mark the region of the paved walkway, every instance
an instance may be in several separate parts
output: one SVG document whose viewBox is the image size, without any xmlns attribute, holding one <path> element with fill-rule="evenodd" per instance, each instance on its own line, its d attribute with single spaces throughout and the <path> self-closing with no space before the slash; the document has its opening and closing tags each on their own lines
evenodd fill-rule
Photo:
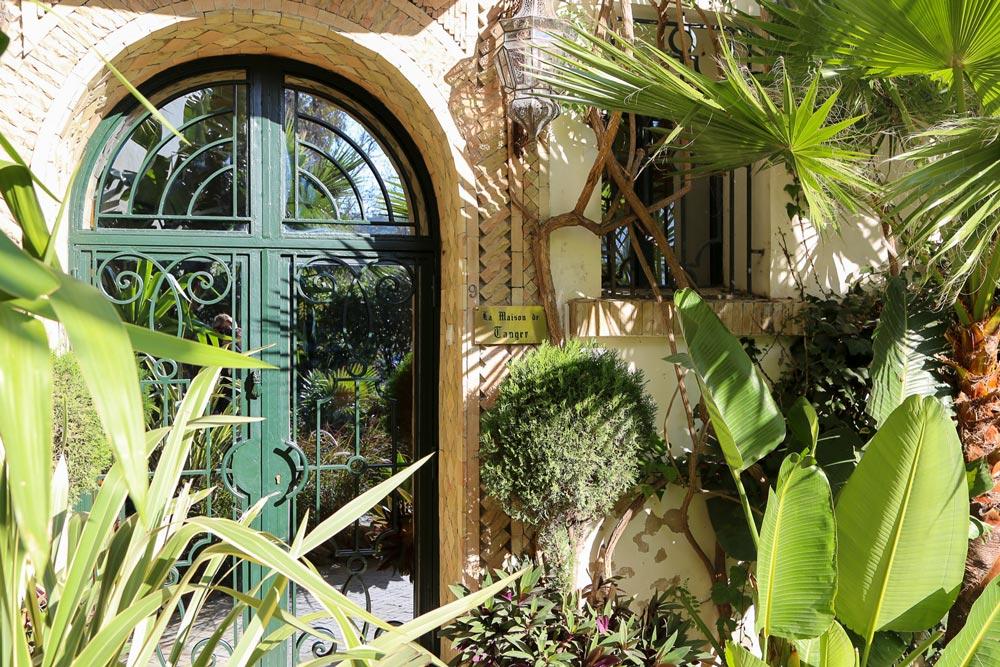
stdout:
<svg viewBox="0 0 1000 667">
<path fill-rule="evenodd" d="M 413 587 L 410 579 L 384 571 L 368 571 L 363 576 L 371 600 L 366 600 L 365 592 L 358 577 L 351 578 L 346 590 L 348 597 L 358 604 L 371 610 L 380 619 L 395 623 L 402 623 L 413 619 Z M 191 654 L 198 651 L 198 644 L 209 637 L 231 608 L 231 601 L 219 595 L 207 602 L 197 620 L 186 648 L 178 665 L 191 666 Z M 307 637 L 297 648 L 301 661 L 323 655 L 331 648 Z M 315 599 L 306 592 L 298 590 L 295 602 L 296 612 L 299 616 L 322 610 Z M 325 580 L 342 591 L 349 574 L 344 567 L 332 566 L 320 570 Z M 173 647 L 175 630 L 168 629 L 160 645 L 165 658 Z M 340 634 L 333 622 L 316 622 L 312 624 L 339 638 Z M 226 665 L 228 650 L 221 646 L 215 653 L 216 665 Z M 225 639 L 232 642 L 231 632 Z M 370 637 L 373 629 L 367 629 Z"/>
</svg>

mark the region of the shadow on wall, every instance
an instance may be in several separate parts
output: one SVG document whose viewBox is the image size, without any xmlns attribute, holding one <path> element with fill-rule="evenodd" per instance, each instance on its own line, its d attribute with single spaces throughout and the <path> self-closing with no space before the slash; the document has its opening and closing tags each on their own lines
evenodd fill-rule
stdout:
<svg viewBox="0 0 1000 667">
<path fill-rule="evenodd" d="M 797 217 L 791 220 L 777 210 L 787 201 L 787 196 L 781 188 L 789 181 L 787 175 L 778 175 L 776 170 L 772 170 L 771 195 L 775 210 L 772 219 L 772 255 L 771 296 L 775 298 L 798 297 L 800 290 L 810 294 L 842 293 L 865 272 L 871 269 L 885 267 L 887 263 L 888 247 L 878 220 L 859 214 L 844 214 L 838 227 L 819 230 L 808 221 Z"/>
<path fill-rule="evenodd" d="M 684 586 L 699 599 L 705 601 L 701 608 L 702 616 L 710 625 L 715 622 L 717 611 L 711 601 L 710 591 L 713 583 L 701 562 L 682 534 L 671 530 L 665 517 L 667 513 L 680 507 L 685 491 L 681 486 L 670 485 L 662 498 L 651 498 L 629 523 L 613 557 L 612 574 L 619 577 L 621 588 L 644 602 L 655 592 L 665 590 L 676 584 Z M 704 502 L 697 497 L 689 508 L 690 526 L 695 537 L 703 546 L 714 545 L 715 538 Z M 592 536 L 593 542 L 589 552 L 590 563 L 597 561 L 602 541 L 606 540 L 614 526 L 617 516 L 603 522 Z"/>
</svg>

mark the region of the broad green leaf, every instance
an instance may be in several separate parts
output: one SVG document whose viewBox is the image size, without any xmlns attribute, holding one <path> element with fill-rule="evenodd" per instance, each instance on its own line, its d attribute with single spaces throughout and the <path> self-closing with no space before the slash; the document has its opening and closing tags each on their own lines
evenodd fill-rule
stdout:
<svg viewBox="0 0 1000 667">
<path fill-rule="evenodd" d="M 713 427 L 728 465 L 738 474 L 776 448 L 785 437 L 785 422 L 773 399 L 765 382 L 736 337 L 729 332 L 709 306 L 693 290 L 681 289 L 675 295 L 675 303 L 687 347 Z"/>
<path fill-rule="evenodd" d="M 797 448 L 811 452 L 815 455 L 819 438 L 819 425 L 817 413 L 811 403 L 804 397 L 799 397 L 793 404 L 789 410 L 787 417 L 789 433 L 793 436 Z"/>
<path fill-rule="evenodd" d="M 730 642 L 726 644 L 725 653 L 726 663 L 727 667 L 768 667 L 767 663 L 755 656 L 747 649 L 739 645 Z"/>
<path fill-rule="evenodd" d="M 962 452 L 956 429 L 938 399 L 910 396 L 889 417 L 867 446 L 863 459 L 839 495 L 836 507 L 839 577 L 836 607 L 838 619 L 865 639 L 868 652 L 876 631 L 918 632 L 937 624 L 953 603 L 962 580 L 967 548 L 968 498 Z"/>
<path fill-rule="evenodd" d="M 0 438 L 4 449 L 12 507 L 18 530 L 37 571 L 44 569 L 49 554 L 50 484 L 52 468 L 52 367 L 48 340 L 42 323 L 35 318 L 21 314 L 0 302 Z"/>
<path fill-rule="evenodd" d="M 855 430 L 845 424 L 835 422 L 832 426 L 823 432 L 818 441 L 816 453 L 816 459 L 826 475 L 835 499 L 858 464 L 859 452 L 864 444 Z"/>
<path fill-rule="evenodd" d="M 24 250 L 36 259 L 43 260 L 49 241 L 49 231 L 35 193 L 30 169 L 20 164 L 0 161 L 0 191 L 15 221 L 22 231 L 22 241 Z"/>
<path fill-rule="evenodd" d="M 0 292 L 8 294 L 21 299 L 35 299 L 50 294 L 58 287 L 58 281 L 47 267 L 15 245 L 5 234 L 0 233 L 0 265 L 3 269 L 0 273 Z"/>
<path fill-rule="evenodd" d="M 747 521 L 731 498 L 709 497 L 706 501 L 706 507 L 714 535 L 718 543 L 729 556 L 737 560 L 746 561 L 756 560 L 757 555 Z M 762 519 L 761 515 L 756 515 L 756 519 Z"/>
<path fill-rule="evenodd" d="M 903 658 L 908 646 L 908 642 L 901 634 L 894 632 L 877 632 L 871 644 L 865 664 L 869 667 L 896 667 Z"/>
<path fill-rule="evenodd" d="M 984 590 L 972 608 L 966 623 L 962 629 L 946 647 L 937 663 L 937 667 L 994 667 L 1000 664 L 1000 578 L 995 578 Z"/>
<path fill-rule="evenodd" d="M 834 599 L 837 583 L 836 552 L 836 531 L 831 490 L 825 476 L 812 459 L 791 453 L 782 464 L 776 490 L 769 490 L 769 498 L 761 531 L 756 568 L 758 587 L 756 630 L 767 636 L 776 636 L 791 639 L 807 639 L 821 636 L 834 620 Z"/>
<path fill-rule="evenodd" d="M 933 374 L 933 357 L 945 350 L 944 337 L 945 324 L 939 315 L 928 311 L 912 313 L 905 281 L 898 277 L 891 277 L 888 282 L 882 313 L 874 334 L 873 345 L 873 359 L 871 367 L 872 390 L 866 410 L 879 426 L 907 396 L 940 396 L 947 393 L 948 386 Z"/>
<path fill-rule="evenodd" d="M 6 50 L 9 44 L 9 37 L 2 31 L 0 31 L 0 55 L 2 55 Z"/>
<path fill-rule="evenodd" d="M 816 638 L 795 641 L 794 646 L 797 652 L 801 667 L 855 667 L 858 661 L 858 655 L 848 635 L 841 625 L 834 621 L 822 635 Z"/>
<path fill-rule="evenodd" d="M 988 459 L 985 457 L 966 465 L 966 479 L 970 498 L 974 498 L 988 492 L 993 488 L 995 484 Z"/>
<path fill-rule="evenodd" d="M 908 667 L 926 654 L 941 638 L 944 634 L 943 630 L 938 630 L 928 634 L 907 656 L 897 663 L 895 667 Z"/>
<path fill-rule="evenodd" d="M 51 295 L 52 308 L 65 329 L 94 404 L 117 460 L 120 464 L 130 494 L 141 516 L 146 516 L 145 497 L 148 485 L 143 413 L 136 362 L 127 334 L 113 306 L 96 289 L 66 276 L 61 276 L 61 287 Z"/>
</svg>

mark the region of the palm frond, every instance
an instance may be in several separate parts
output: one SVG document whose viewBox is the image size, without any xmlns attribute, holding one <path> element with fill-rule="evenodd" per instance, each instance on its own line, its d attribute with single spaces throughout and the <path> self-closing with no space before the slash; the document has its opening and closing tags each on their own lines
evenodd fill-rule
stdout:
<svg viewBox="0 0 1000 667">
<path fill-rule="evenodd" d="M 746 19 L 765 36 L 754 41 L 763 51 L 778 55 L 822 61 L 828 68 L 853 71 L 871 77 L 901 77 L 916 75 L 933 79 L 952 88 L 959 107 L 963 106 L 967 87 L 972 89 L 977 107 L 983 112 L 995 113 L 1000 107 L 1000 0 L 796 0 L 780 3 L 770 0 L 762 0 L 761 4 L 767 15 L 765 19 Z"/>
<path fill-rule="evenodd" d="M 918 146 L 896 159 L 906 163 L 908 170 L 890 186 L 889 192 L 902 216 L 898 232 L 910 252 L 927 251 L 926 268 L 941 274 L 946 295 L 955 296 L 973 274 L 985 267 L 1000 228 L 1000 118 L 980 117 L 957 120 L 916 136 Z M 969 286 L 976 290 L 976 283 L 991 282 L 987 276 Z"/>
<path fill-rule="evenodd" d="M 767 89 L 739 63 L 729 44 L 723 39 L 721 61 L 724 79 L 717 81 L 690 69 L 649 44 L 628 44 L 613 36 L 609 42 L 583 33 L 581 43 L 560 38 L 560 51 L 553 53 L 556 63 L 548 73 L 538 75 L 555 87 L 554 97 L 566 103 L 588 105 L 663 119 L 687 129 L 676 137 L 672 148 L 685 151 L 683 158 L 698 174 L 723 172 L 750 165 L 765 167 L 782 165 L 795 177 L 803 196 L 807 216 L 818 226 L 835 223 L 840 206 L 855 212 L 864 207 L 864 195 L 874 188 L 864 173 L 866 154 L 845 147 L 842 135 L 857 122 L 858 118 L 833 119 L 836 91 L 817 106 L 822 79 L 815 75 L 805 91 L 799 95 L 788 76 L 782 76 L 780 92 Z"/>
</svg>

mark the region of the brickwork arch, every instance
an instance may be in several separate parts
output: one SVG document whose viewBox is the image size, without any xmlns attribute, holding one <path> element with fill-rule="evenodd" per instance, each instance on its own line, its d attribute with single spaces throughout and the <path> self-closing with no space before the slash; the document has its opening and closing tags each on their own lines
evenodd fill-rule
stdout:
<svg viewBox="0 0 1000 667">
<path fill-rule="evenodd" d="M 43 181 L 58 193 L 65 188 L 100 120 L 128 93 L 104 66 L 103 55 L 133 82 L 140 83 L 162 71 L 188 61 L 219 55 L 264 54 L 302 61 L 340 75 L 364 88 L 390 110 L 422 154 L 436 198 L 441 242 L 440 451 L 441 517 L 441 585 L 462 579 L 467 520 L 466 437 L 470 415 L 465 368 L 473 346 L 466 332 L 468 280 L 467 238 L 478 226 L 475 178 L 466 154 L 464 137 L 450 107 L 451 85 L 446 80 L 449 72 L 469 55 L 443 23 L 405 0 L 369 0 L 365 2 L 258 0 L 152 0 L 139 4 L 102 0 L 60 4 L 55 14 L 39 17 L 14 38 L 15 54 L 8 53 L 0 72 L 0 123 Z"/>
</svg>

